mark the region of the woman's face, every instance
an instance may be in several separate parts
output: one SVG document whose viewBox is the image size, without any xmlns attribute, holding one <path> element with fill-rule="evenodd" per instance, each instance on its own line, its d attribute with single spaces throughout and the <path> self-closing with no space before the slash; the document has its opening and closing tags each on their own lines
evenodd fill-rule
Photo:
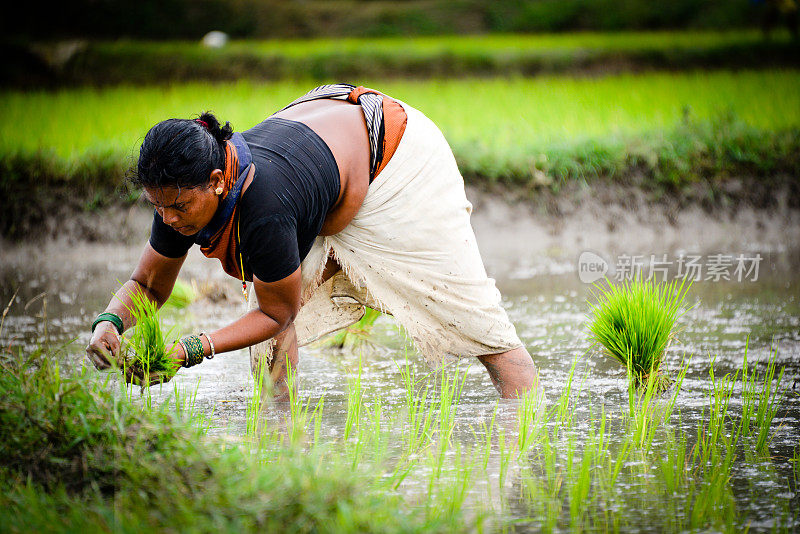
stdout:
<svg viewBox="0 0 800 534">
<path fill-rule="evenodd" d="M 211 221 L 219 205 L 219 195 L 215 192 L 222 182 L 222 171 L 216 170 L 211 173 L 211 179 L 208 185 L 192 188 L 167 187 L 157 188 L 144 187 L 144 193 L 146 198 L 155 208 L 165 223 L 183 235 L 192 235 L 197 233 Z"/>
</svg>

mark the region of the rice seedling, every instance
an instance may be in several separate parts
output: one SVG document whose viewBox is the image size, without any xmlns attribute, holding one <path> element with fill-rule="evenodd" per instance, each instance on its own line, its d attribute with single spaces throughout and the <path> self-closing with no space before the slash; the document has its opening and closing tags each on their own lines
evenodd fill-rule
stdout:
<svg viewBox="0 0 800 534">
<path fill-rule="evenodd" d="M 560 517 L 563 506 L 563 502 L 559 497 L 564 480 L 564 471 L 562 466 L 559 461 L 558 453 L 555 445 L 559 435 L 547 436 L 543 441 L 541 448 L 542 455 L 541 455 L 545 487 L 548 500 L 547 509 L 548 522 L 554 525 L 558 517 Z"/>
<path fill-rule="evenodd" d="M 785 368 L 782 367 L 778 373 L 777 377 L 775 377 L 776 368 L 777 348 L 775 348 L 767 364 L 767 368 L 763 377 L 755 411 L 755 424 L 757 431 L 756 451 L 761 452 L 765 450 L 768 445 L 772 422 L 776 414 L 785 392 L 781 385 Z"/>
<path fill-rule="evenodd" d="M 191 421 L 203 434 L 207 433 L 211 426 L 211 419 L 214 413 L 206 413 L 198 409 L 197 402 L 197 395 L 200 383 L 199 378 L 193 389 L 184 388 L 180 388 L 177 383 L 174 384 L 172 402 L 175 409 L 175 413 L 185 421 Z"/>
<path fill-rule="evenodd" d="M 566 492 L 569 505 L 570 525 L 573 530 L 583 530 L 587 509 L 590 504 L 590 496 L 593 478 L 592 474 L 596 461 L 596 446 L 602 446 L 602 442 L 596 443 L 597 438 L 593 422 L 589 425 L 590 433 L 589 438 L 584 444 L 583 449 L 579 454 L 576 449 L 576 436 L 571 433 L 567 440 L 566 461 Z"/>
<path fill-rule="evenodd" d="M 595 284 L 592 294 L 596 303 L 592 305 L 592 320 L 589 327 L 594 342 L 602 347 L 603 353 L 619 362 L 629 370 L 631 378 L 640 386 L 646 385 L 651 376 L 658 391 L 666 389 L 670 380 L 661 370 L 665 351 L 675 335 L 674 329 L 676 321 L 689 310 L 680 312 L 691 284 L 686 285 L 686 279 L 659 284 L 655 280 L 644 281 L 639 278 L 635 280 L 627 280 L 616 286 L 606 279 L 606 285 Z"/>
<path fill-rule="evenodd" d="M 579 360 L 576 356 L 571 366 L 565 386 L 562 391 L 557 402 L 552 409 L 554 413 L 547 418 L 551 419 L 555 418 L 563 427 L 567 423 L 571 425 L 571 420 L 573 411 L 570 404 L 575 371 Z"/>
<path fill-rule="evenodd" d="M 655 431 L 659 423 L 659 408 L 656 396 L 659 388 L 655 374 L 651 373 L 644 384 L 638 385 L 632 371 L 632 366 L 628 366 L 628 421 L 632 443 L 637 447 L 646 451 L 650 450 Z"/>
<path fill-rule="evenodd" d="M 472 451 L 465 451 L 460 443 L 456 443 L 453 459 L 453 466 L 446 477 L 437 479 L 435 494 L 429 497 L 435 500 L 434 507 L 439 515 L 445 517 L 455 517 L 458 511 L 463 509 L 472 482 L 475 461 Z M 482 522 L 479 516 L 476 520 L 477 526 Z M 457 529 L 457 524 L 452 526 Z"/>
<path fill-rule="evenodd" d="M 345 441 L 349 440 L 355 431 L 361 428 L 361 416 L 363 405 L 363 391 L 361 379 L 362 375 L 362 360 L 359 354 L 357 373 L 348 377 L 347 404 L 347 411 L 343 436 Z"/>
<path fill-rule="evenodd" d="M 489 460 L 492 450 L 492 445 L 494 433 L 495 421 L 498 409 L 498 405 L 496 403 L 491 418 L 488 423 L 485 421 L 481 421 L 480 434 L 472 427 L 472 432 L 475 439 L 476 443 L 481 442 L 482 458 L 482 466 L 485 471 L 488 468 Z"/>
<path fill-rule="evenodd" d="M 754 368 L 750 370 L 748 362 L 749 336 L 745 344 L 743 362 L 741 370 L 741 388 L 740 392 L 741 402 L 741 416 L 739 424 L 736 431 L 737 441 L 739 437 L 748 438 L 751 434 L 751 422 L 755 415 L 756 398 L 758 398 L 757 387 L 757 376 Z"/>
<path fill-rule="evenodd" d="M 543 395 L 538 391 L 531 389 L 519 398 L 519 404 L 517 408 L 518 424 L 518 454 L 520 458 L 526 455 L 530 447 L 535 443 L 542 439 L 542 435 L 546 430 L 547 412 Z"/>
<path fill-rule="evenodd" d="M 392 389 L 394 396 L 373 397 L 362 388 L 367 361 L 351 374 L 345 394 L 333 393 L 347 406 L 333 433 L 321 432 L 331 414 L 321 414 L 329 398 L 301 399 L 290 375 L 290 425 L 267 436 L 255 428 L 261 400 L 259 379 L 254 380 L 253 408 L 247 408 L 248 436 L 260 435 L 244 444 L 219 444 L 207 435 L 175 464 L 150 464 L 151 457 L 144 454 L 147 473 L 165 471 L 165 482 L 174 483 L 174 495 L 154 476 L 134 474 L 134 481 L 151 483 L 143 490 L 128 483 L 114 488 L 121 500 L 119 517 L 138 527 L 134 511 L 155 510 L 159 517 L 173 505 L 190 530 L 213 526 L 228 531 L 242 525 L 227 522 L 258 517 L 258 524 L 240 528 L 248 532 L 268 525 L 279 526 L 264 514 L 274 514 L 300 530 L 376 530 L 376 526 L 401 531 L 419 513 L 427 530 L 558 530 L 622 531 L 638 529 L 736 531 L 759 519 L 748 507 L 756 508 L 740 480 L 744 474 L 754 479 L 749 491 L 763 491 L 768 463 L 777 462 L 767 476 L 781 486 L 764 490 L 763 502 L 774 498 L 775 529 L 790 528 L 797 523 L 786 511 L 796 497 L 785 497 L 787 467 L 780 453 L 768 460 L 755 450 L 760 429 L 757 413 L 762 412 L 762 423 L 773 430 L 784 391 L 778 363 L 770 374 L 766 361 L 756 366 L 749 355 L 740 372 L 723 375 L 717 362 L 707 376 L 694 376 L 684 382 L 688 363 L 683 363 L 668 397 L 656 395 L 652 376 L 642 388 L 629 379 L 627 406 L 608 408 L 605 395 L 574 381 L 579 359 L 574 360 L 569 374 L 562 367 L 559 381 L 565 390 L 546 414 L 539 415 L 535 396 L 522 397 L 514 404 L 464 393 L 473 382 L 460 371 L 420 378 L 411 362 L 398 366 L 406 391 Z M 22 403 L 12 404 L 2 385 L 9 380 L 0 368 L 0 417 L 5 428 L 21 431 L 12 421 L 25 417 Z M 35 401 L 27 406 L 36 421 L 52 431 L 48 418 L 57 416 L 59 398 L 44 394 L 44 406 Z M 175 388 L 175 405 L 181 421 L 192 416 L 193 395 Z M 9 492 L 1 481 L 0 507 L 10 499 L 23 503 L 38 493 L 16 489 Z M 678 401 L 699 424 L 696 438 L 679 420 Z M 144 419 L 128 439 L 142 428 L 146 440 L 157 440 L 156 426 Z M 40 489 L 31 510 L 39 512 L 54 494 Z M 365 520 L 356 498 L 381 505 Z M 65 404 L 64 428 L 80 423 L 80 416 Z M 71 527 L 74 508 L 97 510 L 82 502 L 63 506 Z M 462 418 L 473 421 L 473 440 L 459 432 Z M 195 453 L 214 470 L 195 471 Z M 737 419 L 736 394 L 742 387 L 742 420 Z M 132 510 L 129 499 L 137 491 L 147 493 Z M 160 413 L 155 403 L 136 417 Z M 126 462 L 131 444 L 126 441 L 119 461 Z M 744 416 L 749 413 L 749 439 L 744 439 Z M 27 457 L 17 450 L 9 452 L 21 464 Z M 384 521 L 389 512 L 397 515 L 395 524 Z M 73 440 L 55 442 L 60 452 Z M 166 528 L 163 520 L 153 520 L 151 527 Z M 157 448 L 162 463 L 171 455 Z M 178 472 L 189 477 L 184 481 L 171 478 Z M 688 383 L 688 403 L 680 391 Z M 118 397 L 119 406 L 129 406 L 128 399 Z M 291 491 L 291 498 L 274 494 L 278 491 Z M 162 498 L 166 504 L 152 504 L 148 499 Z M 189 520 L 190 511 L 206 521 Z M 490 510 L 497 515 L 484 525 Z M 751 399 L 751 408 L 745 409 L 745 396 Z M 233 501 L 236 512 L 224 511 Z M 35 424 L 26 423 L 28 431 L 36 431 Z M 108 404 L 105 414 L 119 409 Z M 184 504 L 188 495 L 198 503 Z M 470 415 L 465 406 L 478 409 Z M 609 395 L 619 395 L 612 385 Z M 59 468 L 68 469 L 71 459 Z"/>
<path fill-rule="evenodd" d="M 436 448 L 430 451 L 430 457 L 432 472 L 429 481 L 429 492 L 433 492 L 433 485 L 441 476 L 447 455 L 452 445 L 451 439 L 455 425 L 456 414 L 463 387 L 464 377 L 457 367 L 453 370 L 443 369 L 439 371 L 439 379 L 438 402 L 427 409 L 436 411 L 436 420 L 434 424 L 436 428 Z"/>
<path fill-rule="evenodd" d="M 375 395 L 370 405 L 365 407 L 370 428 L 370 433 L 363 436 L 371 446 L 371 458 L 374 463 L 379 463 L 388 454 L 388 448 L 389 434 L 383 422 L 383 417 L 385 413 L 385 409 L 384 403 L 380 396 Z"/>
<path fill-rule="evenodd" d="M 701 479 L 691 483 L 687 503 L 689 507 L 688 516 L 688 524 L 683 528 L 689 528 L 693 530 L 710 527 L 723 527 L 725 531 L 732 532 L 738 516 L 736 505 L 729 482 L 733 463 L 735 459 L 733 449 L 729 447 L 723 455 L 715 454 L 714 464 L 703 470 L 703 475 Z"/>
<path fill-rule="evenodd" d="M 405 450 L 409 456 L 430 445 L 433 435 L 433 411 L 428 405 L 428 400 L 431 395 L 430 387 L 427 383 L 417 388 L 417 381 L 416 376 L 407 357 L 404 366 L 399 367 L 405 388 L 405 408 L 407 420 L 407 427 L 405 433 L 406 446 Z"/>
<path fill-rule="evenodd" d="M 224 444 L 207 435 L 191 421 L 175 416 L 170 402 L 147 411 L 109 389 L 109 378 L 97 382 L 97 374 L 85 369 L 76 374 L 59 367 L 57 353 L 40 351 L 18 359 L 3 354 L 0 363 L 0 421 L 3 431 L 0 441 L 0 523 L 12 531 L 89 532 L 114 530 L 137 531 L 174 529 L 177 523 L 186 531 L 258 532 L 287 530 L 302 532 L 438 532 L 465 531 L 467 523 L 457 500 L 437 518 L 407 506 L 402 497 L 385 489 L 378 472 L 353 470 L 348 458 L 314 449 L 303 453 L 273 441 L 268 452 Z"/>
<path fill-rule="evenodd" d="M 456 366 L 452 371 L 444 370 L 440 372 L 439 404 L 438 409 L 439 428 L 437 435 L 441 447 L 446 448 L 451 442 L 451 438 L 455 423 L 456 414 L 463 389 L 466 370 L 462 373 Z"/>
<path fill-rule="evenodd" d="M 667 496 L 674 496 L 685 487 L 687 481 L 688 471 L 687 463 L 689 458 L 687 451 L 687 439 L 685 434 L 681 434 L 680 437 L 676 437 L 674 433 L 669 432 L 664 446 L 665 454 L 658 456 L 658 473 L 660 482 Z"/>
<path fill-rule="evenodd" d="M 698 425 L 698 433 L 694 456 L 697 460 L 699 466 L 704 469 L 709 465 L 714 466 L 719 458 L 720 450 L 732 451 L 736 445 L 728 434 L 727 422 L 731 420 L 729 414 L 730 401 L 737 377 L 727 374 L 721 379 L 716 378 L 713 359 L 710 364 L 709 375 L 708 401 L 706 405 L 704 405 Z"/>
<path fill-rule="evenodd" d="M 170 379 L 176 373 L 180 366 L 179 362 L 175 359 L 175 349 L 174 344 L 167 348 L 167 339 L 172 335 L 172 329 L 165 334 L 162 328 L 162 322 L 157 304 L 148 298 L 143 291 L 138 290 L 131 293 L 131 305 L 127 308 L 137 323 L 133 329 L 124 339 L 126 354 L 124 365 L 125 370 L 143 377 L 142 384 L 149 384 L 150 377 L 157 377 L 162 381 Z"/>
<path fill-rule="evenodd" d="M 297 374 L 288 361 L 288 356 L 286 366 L 287 372 L 287 382 L 289 399 L 290 421 L 288 428 L 288 434 L 289 444 L 294 447 L 297 447 L 303 443 L 308 433 L 309 420 L 314 420 L 315 437 L 318 437 L 319 424 L 324 404 L 324 398 L 320 398 L 310 414 L 311 399 L 306 399 L 305 404 L 299 394 L 299 389 L 297 386 Z M 353 467 L 355 470 L 356 464 L 355 459 Z"/>
<path fill-rule="evenodd" d="M 268 376 L 265 363 L 261 362 L 258 367 L 257 376 L 254 377 L 253 390 L 248 401 L 246 412 L 246 435 L 252 438 L 258 437 L 258 424 L 264 399 L 270 397 L 269 392 L 264 389 L 271 389 L 271 381 L 265 382 L 266 375 Z"/>
<path fill-rule="evenodd" d="M 520 495 L 522 503 L 525 507 L 526 518 L 522 520 L 518 520 L 517 523 L 530 523 L 529 526 L 543 532 L 550 532 L 554 529 L 555 522 L 549 523 L 545 517 L 549 500 L 544 490 L 544 484 L 541 478 L 535 474 L 530 466 L 525 466 L 520 471 Z"/>
<path fill-rule="evenodd" d="M 505 486 L 506 477 L 509 471 L 511 461 L 513 454 L 511 444 L 506 437 L 505 430 L 501 428 L 497 433 L 498 443 L 499 465 L 498 488 L 500 497 L 503 497 L 503 489 Z"/>
</svg>

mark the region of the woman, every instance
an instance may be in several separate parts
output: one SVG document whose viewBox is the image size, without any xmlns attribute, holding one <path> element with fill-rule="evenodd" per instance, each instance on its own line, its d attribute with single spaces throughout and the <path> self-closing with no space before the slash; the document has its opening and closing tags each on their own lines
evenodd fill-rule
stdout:
<svg viewBox="0 0 800 534">
<path fill-rule="evenodd" d="M 240 135 L 208 113 L 195 120 L 170 119 L 153 126 L 142 143 L 135 181 L 155 208 L 151 237 L 130 280 L 123 285 L 93 325 L 93 336 L 86 352 L 97 368 L 108 368 L 119 356 L 119 334 L 133 324 L 128 308 L 132 291 L 140 290 L 161 306 L 168 297 L 189 248 L 197 242 L 206 256 L 218 258 L 227 273 L 251 285 L 251 311 L 219 330 L 185 338 L 176 346 L 175 359 L 183 366 L 193 365 L 212 355 L 249 347 L 254 374 L 266 363 L 277 395 L 286 395 L 287 365 L 297 366 L 299 346 L 360 319 L 366 304 L 392 314 L 414 340 L 430 365 L 440 366 L 444 357 L 478 357 L 502 397 L 513 397 L 539 385 L 535 367 L 499 303 L 501 299 L 492 279 L 487 278 L 469 221 L 471 210 L 453 155 L 440 131 L 419 110 L 367 88 L 341 84 L 318 87 L 261 123 Z"/>
</svg>

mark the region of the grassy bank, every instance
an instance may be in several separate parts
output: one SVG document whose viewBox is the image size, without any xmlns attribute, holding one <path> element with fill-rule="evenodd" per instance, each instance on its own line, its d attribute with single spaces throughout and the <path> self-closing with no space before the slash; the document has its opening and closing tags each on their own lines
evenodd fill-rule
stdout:
<svg viewBox="0 0 800 534">
<path fill-rule="evenodd" d="M 39 56 L 31 56 L 28 63 L 10 62 L 3 66 L 5 85 L 103 85 L 125 83 L 162 83 L 170 81 L 214 80 L 219 81 L 249 79 L 268 81 L 286 79 L 407 78 L 530 75 L 549 73 L 588 73 L 662 69 L 799 67 L 800 44 L 779 31 L 771 40 L 754 30 L 706 31 L 592 33 L 423 37 L 401 37 L 252 41 L 235 41 L 219 51 L 207 49 L 194 42 L 125 41 L 84 43 L 71 49 L 71 55 L 63 55 L 69 45 L 36 45 L 32 49 Z"/>
<path fill-rule="evenodd" d="M 560 189 L 568 183 L 603 178 L 622 181 L 634 175 L 644 177 L 644 187 L 673 193 L 693 184 L 717 183 L 731 176 L 749 176 L 768 181 L 780 174 L 800 176 L 800 71 L 766 71 L 629 74 L 590 79 L 560 77 L 500 80 L 360 81 L 397 97 L 425 112 L 445 132 L 468 183 L 505 183 L 517 187 Z M 4 235 L 20 235 L 50 209 L 65 205 L 93 207 L 130 198 L 118 190 L 126 168 L 134 163 L 138 145 L 148 128 L 163 118 L 194 116 L 208 108 L 239 130 L 248 128 L 313 86 L 312 82 L 255 83 L 241 82 L 233 84 L 186 84 L 164 88 L 148 86 L 0 93 L 0 112 L 5 119 L 0 126 L 0 191 L 10 204 L 3 212 L 0 226 Z"/>
</svg>

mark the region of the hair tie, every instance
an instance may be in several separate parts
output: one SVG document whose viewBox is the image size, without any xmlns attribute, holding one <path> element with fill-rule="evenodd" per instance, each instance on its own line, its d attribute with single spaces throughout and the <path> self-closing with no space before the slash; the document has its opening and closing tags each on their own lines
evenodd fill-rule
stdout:
<svg viewBox="0 0 800 534">
<path fill-rule="evenodd" d="M 206 129 L 207 129 L 208 131 L 209 127 L 208 123 L 200 119 L 195 119 L 195 122 L 201 125 Z"/>
</svg>

